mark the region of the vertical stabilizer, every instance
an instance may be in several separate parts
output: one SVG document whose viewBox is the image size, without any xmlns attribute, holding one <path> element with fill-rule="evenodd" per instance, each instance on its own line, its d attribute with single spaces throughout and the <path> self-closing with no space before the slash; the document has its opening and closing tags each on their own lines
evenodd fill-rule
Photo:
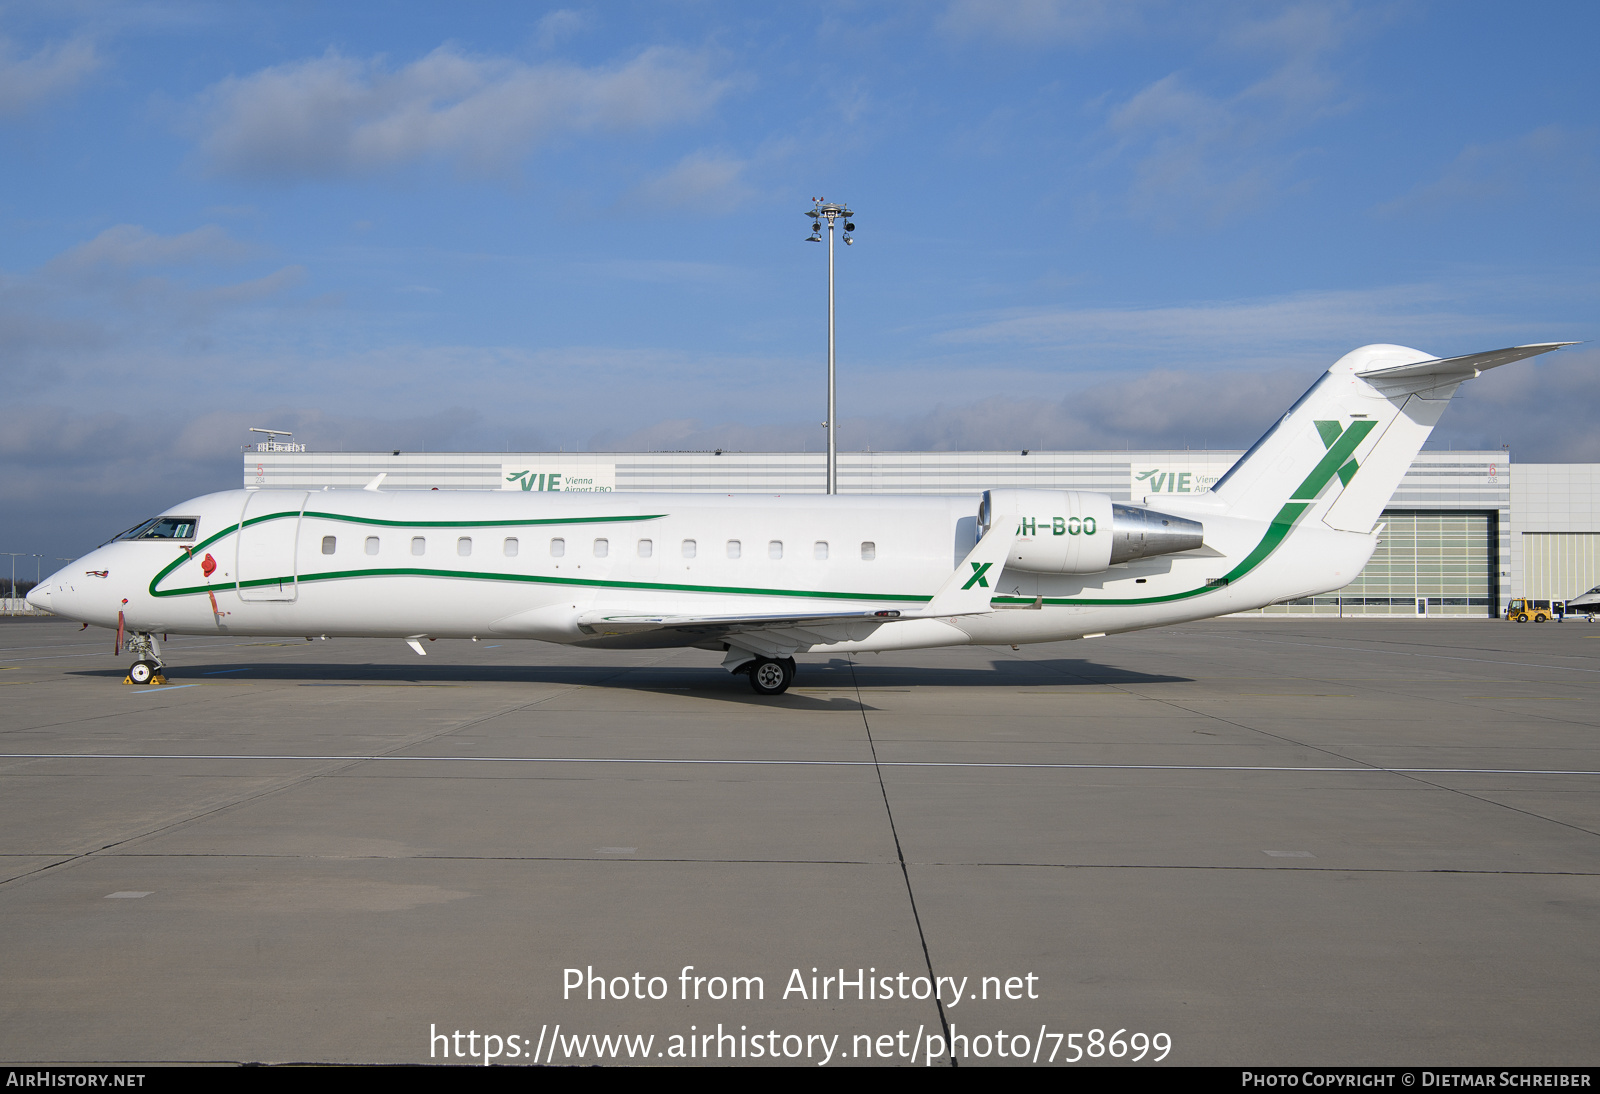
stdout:
<svg viewBox="0 0 1600 1094">
<path fill-rule="evenodd" d="M 1345 355 L 1328 370 L 1213 488 L 1212 493 L 1230 515 L 1295 524 L 1317 519 L 1338 530 L 1369 533 L 1460 383 L 1487 369 L 1574 343 L 1548 343 L 1443 359 L 1397 345 L 1368 345 Z"/>
</svg>

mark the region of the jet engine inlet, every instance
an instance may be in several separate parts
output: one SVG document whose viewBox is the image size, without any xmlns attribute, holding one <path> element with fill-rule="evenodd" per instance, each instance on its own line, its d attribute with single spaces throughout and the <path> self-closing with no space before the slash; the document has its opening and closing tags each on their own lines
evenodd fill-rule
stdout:
<svg viewBox="0 0 1600 1094">
<path fill-rule="evenodd" d="M 1197 549 L 1203 545 L 1203 525 L 1197 521 L 1124 504 L 1113 504 L 1111 564 L 1115 564 L 1148 557 Z"/>
</svg>

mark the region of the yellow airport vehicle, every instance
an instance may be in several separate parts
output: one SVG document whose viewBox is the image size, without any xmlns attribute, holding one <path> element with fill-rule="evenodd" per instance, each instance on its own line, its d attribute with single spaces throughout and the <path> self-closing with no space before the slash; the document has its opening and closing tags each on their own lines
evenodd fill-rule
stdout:
<svg viewBox="0 0 1600 1094">
<path fill-rule="evenodd" d="M 1552 606 L 1550 600 L 1513 599 L 1508 604 L 1505 617 L 1508 621 L 1523 623 L 1530 621 L 1540 623 L 1552 620 Z"/>
</svg>

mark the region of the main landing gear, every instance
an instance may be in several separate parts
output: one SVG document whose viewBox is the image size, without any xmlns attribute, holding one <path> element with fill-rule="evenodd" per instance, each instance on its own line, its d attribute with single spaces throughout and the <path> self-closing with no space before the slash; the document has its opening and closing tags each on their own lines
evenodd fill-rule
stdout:
<svg viewBox="0 0 1600 1094">
<path fill-rule="evenodd" d="M 774 696 L 784 693 L 792 684 L 795 676 L 796 666 L 793 658 L 776 659 L 761 657 L 751 662 L 747 670 L 752 689 L 758 694 L 764 696 Z"/>
<path fill-rule="evenodd" d="M 167 683 L 164 676 L 159 644 L 152 633 L 146 632 L 134 632 L 127 637 L 127 649 L 138 657 L 130 667 L 123 683 L 139 685 L 163 685 Z"/>
</svg>

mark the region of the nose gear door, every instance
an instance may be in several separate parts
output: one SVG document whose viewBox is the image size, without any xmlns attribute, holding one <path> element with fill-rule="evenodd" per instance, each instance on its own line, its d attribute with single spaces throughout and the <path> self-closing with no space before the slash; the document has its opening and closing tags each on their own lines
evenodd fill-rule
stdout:
<svg viewBox="0 0 1600 1094">
<path fill-rule="evenodd" d="M 248 493 L 241 511 L 236 537 L 235 584 L 240 601 L 296 601 L 298 593 L 297 541 L 309 492 L 300 491 L 255 490 Z"/>
</svg>

